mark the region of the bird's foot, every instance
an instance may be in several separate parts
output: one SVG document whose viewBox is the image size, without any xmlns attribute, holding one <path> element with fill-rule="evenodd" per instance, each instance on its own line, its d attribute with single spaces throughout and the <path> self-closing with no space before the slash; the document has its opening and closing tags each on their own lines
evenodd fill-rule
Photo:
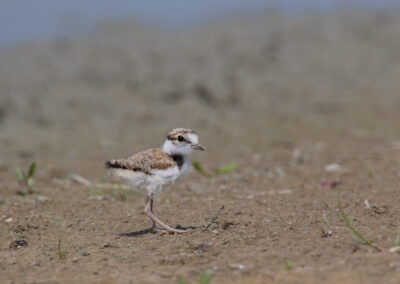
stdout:
<svg viewBox="0 0 400 284">
<path fill-rule="evenodd" d="M 177 233 L 175 234 L 183 234 L 188 232 L 186 230 L 176 229 L 171 229 L 173 230 L 169 230 L 167 231 L 171 234 Z"/>
<path fill-rule="evenodd" d="M 151 233 L 155 234 L 164 235 L 169 233 L 167 230 L 155 228 L 151 228 Z"/>
<path fill-rule="evenodd" d="M 173 228 L 166 230 L 168 229 L 164 229 L 154 228 L 155 227 L 151 228 L 151 233 L 156 234 L 162 235 L 171 234 L 182 234 L 188 232 L 184 230 L 175 229 L 171 229 Z"/>
</svg>

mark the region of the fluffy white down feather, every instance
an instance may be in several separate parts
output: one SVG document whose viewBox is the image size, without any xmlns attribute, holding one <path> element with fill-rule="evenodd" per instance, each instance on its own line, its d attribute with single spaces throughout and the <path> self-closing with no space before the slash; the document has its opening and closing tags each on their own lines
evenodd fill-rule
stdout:
<svg viewBox="0 0 400 284">
<path fill-rule="evenodd" d="M 146 190 L 150 194 L 157 195 L 162 191 L 164 187 L 173 183 L 183 174 L 183 170 L 184 166 L 182 166 L 181 170 L 176 166 L 163 170 L 152 170 L 150 176 L 144 173 L 139 171 L 135 172 L 130 170 L 120 169 L 111 169 L 110 171 L 111 175 L 121 179 L 125 183 L 134 190 Z"/>
</svg>

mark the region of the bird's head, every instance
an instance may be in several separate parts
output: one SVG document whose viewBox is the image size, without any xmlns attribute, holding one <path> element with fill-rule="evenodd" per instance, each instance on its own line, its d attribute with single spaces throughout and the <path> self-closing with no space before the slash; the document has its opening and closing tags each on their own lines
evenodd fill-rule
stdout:
<svg viewBox="0 0 400 284">
<path fill-rule="evenodd" d="M 203 146 L 198 143 L 198 137 L 196 133 L 190 129 L 179 128 L 175 128 L 168 134 L 163 146 L 163 151 L 168 154 L 178 154 L 187 155 L 191 154 L 195 150 L 206 150 Z"/>
</svg>

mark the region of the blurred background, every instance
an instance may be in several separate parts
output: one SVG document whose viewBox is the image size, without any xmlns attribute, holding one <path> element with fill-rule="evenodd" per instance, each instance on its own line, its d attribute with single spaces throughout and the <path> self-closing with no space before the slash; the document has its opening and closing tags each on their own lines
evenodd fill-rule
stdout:
<svg viewBox="0 0 400 284">
<path fill-rule="evenodd" d="M 397 1 L 330 1 L 326 0 L 284 1 L 239 0 L 208 1 L 55 1 L 51 0 L 21 1 L 4 0 L 0 5 L 0 166 L 27 160 L 45 161 L 47 165 L 70 167 L 76 164 L 97 173 L 106 158 L 123 156 L 147 148 L 160 146 L 169 130 L 175 127 L 193 127 L 199 134 L 201 143 L 207 146 L 208 154 L 198 158 L 206 163 L 212 156 L 214 161 L 237 161 L 259 154 L 290 152 L 299 145 L 322 142 L 338 143 L 351 142 L 395 141 L 399 139 L 400 99 L 400 10 Z"/>
</svg>

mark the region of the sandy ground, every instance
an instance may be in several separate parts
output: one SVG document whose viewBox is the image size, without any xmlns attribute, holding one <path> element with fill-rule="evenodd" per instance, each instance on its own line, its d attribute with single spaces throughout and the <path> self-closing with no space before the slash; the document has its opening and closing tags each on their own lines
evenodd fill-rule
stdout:
<svg viewBox="0 0 400 284">
<path fill-rule="evenodd" d="M 400 218 L 398 186 L 400 177 L 400 96 L 399 13 L 364 14 L 347 12 L 326 16 L 315 15 L 290 20 L 273 13 L 257 19 L 238 19 L 215 24 L 189 33 L 177 34 L 160 33 L 129 22 L 107 22 L 86 38 L 57 40 L 20 46 L 0 53 L 0 283 L 176 283 L 180 278 L 194 284 L 203 272 L 212 273 L 212 283 L 397 283 L 400 278 L 400 254 L 389 252 L 399 237 Z M 180 126 L 194 128 L 208 150 L 193 156 L 208 172 L 236 162 L 238 170 L 214 177 L 205 177 L 194 171 L 162 193 L 155 202 L 155 213 L 170 225 L 188 228 L 188 234 L 160 236 L 148 233 L 150 222 L 143 212 L 145 193 L 105 188 L 104 183 L 114 182 L 106 176 L 103 164 L 107 158 L 122 157 L 143 149 L 160 146 L 168 130 Z M 33 160 L 38 164 L 32 194 L 20 194 L 27 189 L 16 181 L 15 167 L 26 169 Z M 338 209 L 337 196 L 338 192 L 345 212 L 356 229 L 380 247 L 382 252 L 363 244 L 351 233 Z M 74 172 L 92 181 L 90 186 L 78 184 L 69 178 Z M 332 220 L 328 235 L 324 217 Z"/>
</svg>

